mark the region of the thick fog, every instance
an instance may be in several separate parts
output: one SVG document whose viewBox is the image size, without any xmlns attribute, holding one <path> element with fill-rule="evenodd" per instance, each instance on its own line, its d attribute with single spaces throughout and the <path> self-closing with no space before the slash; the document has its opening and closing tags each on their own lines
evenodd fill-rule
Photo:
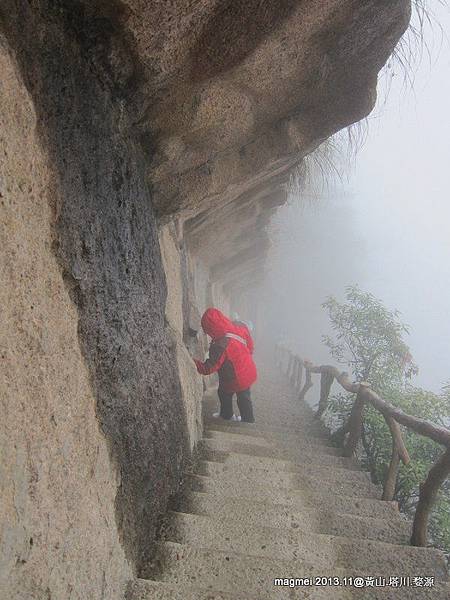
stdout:
<svg viewBox="0 0 450 600">
<path fill-rule="evenodd" d="M 315 361 L 330 360 L 320 336 L 328 331 L 328 319 L 320 305 L 329 293 L 343 300 L 345 285 L 357 283 L 363 290 L 372 292 L 390 308 L 400 311 L 411 332 L 407 340 L 420 370 L 416 383 L 437 392 L 443 382 L 450 379 L 450 196 L 449 191 L 450 151 L 450 45 L 445 33 L 450 31 L 450 9 L 435 2 L 435 16 L 438 23 L 424 28 L 425 50 L 411 85 L 405 84 L 401 67 L 394 61 L 381 78 L 379 99 L 374 113 L 368 119 L 368 137 L 341 180 L 330 175 L 327 186 L 321 191 L 307 189 L 293 195 L 289 204 L 280 210 L 270 228 L 273 241 L 266 292 L 264 296 L 266 325 L 277 336 L 288 336 L 301 353 Z M 333 158 L 338 162 L 345 149 L 342 145 Z M 392 82 L 386 99 L 386 81 Z"/>
</svg>

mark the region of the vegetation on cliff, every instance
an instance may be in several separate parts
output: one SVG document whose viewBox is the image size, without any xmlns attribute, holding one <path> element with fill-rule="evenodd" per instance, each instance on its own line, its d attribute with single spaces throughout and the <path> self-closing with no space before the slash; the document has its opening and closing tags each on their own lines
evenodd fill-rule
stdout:
<svg viewBox="0 0 450 600">
<path fill-rule="evenodd" d="M 322 304 L 328 313 L 334 335 L 322 337 L 333 357 L 342 364 L 348 366 L 355 380 L 366 380 L 377 393 L 407 413 L 444 426 L 450 421 L 450 385 L 444 385 L 440 394 L 414 386 L 412 380 L 418 371 L 404 338 L 409 328 L 403 323 L 399 311 L 389 311 L 380 300 L 354 286 L 349 286 L 346 292 L 346 302 L 341 303 L 331 296 Z M 401 510 L 409 515 L 413 515 L 419 498 L 419 486 L 442 451 L 432 440 L 420 436 L 409 430 L 404 430 L 405 443 L 412 460 L 410 464 L 401 466 L 396 484 L 395 497 Z M 382 414 L 370 406 L 367 405 L 362 433 L 361 460 L 369 469 L 375 483 L 383 483 L 391 455 L 391 435 Z M 445 549 L 450 549 L 450 486 L 448 481 L 442 489 L 434 510 L 430 524 L 430 532 L 433 543 Z M 348 420 L 354 399 L 352 394 L 338 393 L 332 397 L 325 417 L 332 428 L 338 427 Z"/>
</svg>

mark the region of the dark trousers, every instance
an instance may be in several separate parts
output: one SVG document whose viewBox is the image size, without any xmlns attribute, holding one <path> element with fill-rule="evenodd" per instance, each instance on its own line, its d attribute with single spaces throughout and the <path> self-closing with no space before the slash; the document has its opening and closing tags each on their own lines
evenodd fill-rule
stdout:
<svg viewBox="0 0 450 600">
<path fill-rule="evenodd" d="M 253 423 L 254 421 L 253 409 L 252 405 L 250 389 L 237 392 L 237 403 L 242 421 Z M 220 404 L 220 416 L 226 420 L 230 420 L 233 414 L 233 397 L 234 393 L 224 391 L 219 386 L 218 393 Z"/>
</svg>

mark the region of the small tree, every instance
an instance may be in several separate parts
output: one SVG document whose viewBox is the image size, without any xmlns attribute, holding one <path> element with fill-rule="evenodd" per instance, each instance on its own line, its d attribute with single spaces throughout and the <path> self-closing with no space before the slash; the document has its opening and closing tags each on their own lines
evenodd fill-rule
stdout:
<svg viewBox="0 0 450 600">
<path fill-rule="evenodd" d="M 335 338 L 323 335 L 323 340 L 330 349 L 332 356 L 339 362 L 350 366 L 354 377 L 358 380 L 369 381 L 377 391 L 393 386 L 398 387 L 404 380 L 417 372 L 410 351 L 402 336 L 409 333 L 407 326 L 400 321 L 400 312 L 387 310 L 382 303 L 371 294 L 363 292 L 356 286 L 348 286 L 346 290 L 346 303 L 339 303 L 334 297 L 329 297 L 322 305 L 328 312 L 332 328 L 335 332 Z"/>
</svg>

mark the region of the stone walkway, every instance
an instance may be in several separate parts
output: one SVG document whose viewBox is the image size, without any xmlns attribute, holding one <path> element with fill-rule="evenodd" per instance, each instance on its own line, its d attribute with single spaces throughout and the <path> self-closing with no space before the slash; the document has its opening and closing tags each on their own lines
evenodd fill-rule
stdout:
<svg viewBox="0 0 450 600">
<path fill-rule="evenodd" d="M 342 457 L 339 450 L 332 447 L 325 429 L 315 421 L 309 407 L 299 403 L 294 393 L 277 372 L 264 374 L 253 392 L 256 421 L 255 425 L 226 422 L 211 417 L 217 406 L 216 394 L 207 396 L 204 401 L 204 438 L 201 443 L 202 459 L 195 474 L 189 474 L 189 492 L 178 512 L 171 513 L 164 539 L 159 544 L 157 559 L 143 574 L 149 579 L 137 579 L 131 586 L 128 600 L 225 600 L 340 599 L 382 600 L 395 599 L 450 600 L 450 592 L 444 555 L 436 550 L 407 546 L 410 526 L 399 514 L 395 503 L 380 501 L 381 492 L 353 460 Z M 276 578 L 286 580 L 284 586 L 273 584 Z M 386 578 L 385 587 L 375 578 Z M 410 577 L 410 582 L 393 579 Z M 304 578 L 312 578 L 312 585 Z"/>
</svg>

